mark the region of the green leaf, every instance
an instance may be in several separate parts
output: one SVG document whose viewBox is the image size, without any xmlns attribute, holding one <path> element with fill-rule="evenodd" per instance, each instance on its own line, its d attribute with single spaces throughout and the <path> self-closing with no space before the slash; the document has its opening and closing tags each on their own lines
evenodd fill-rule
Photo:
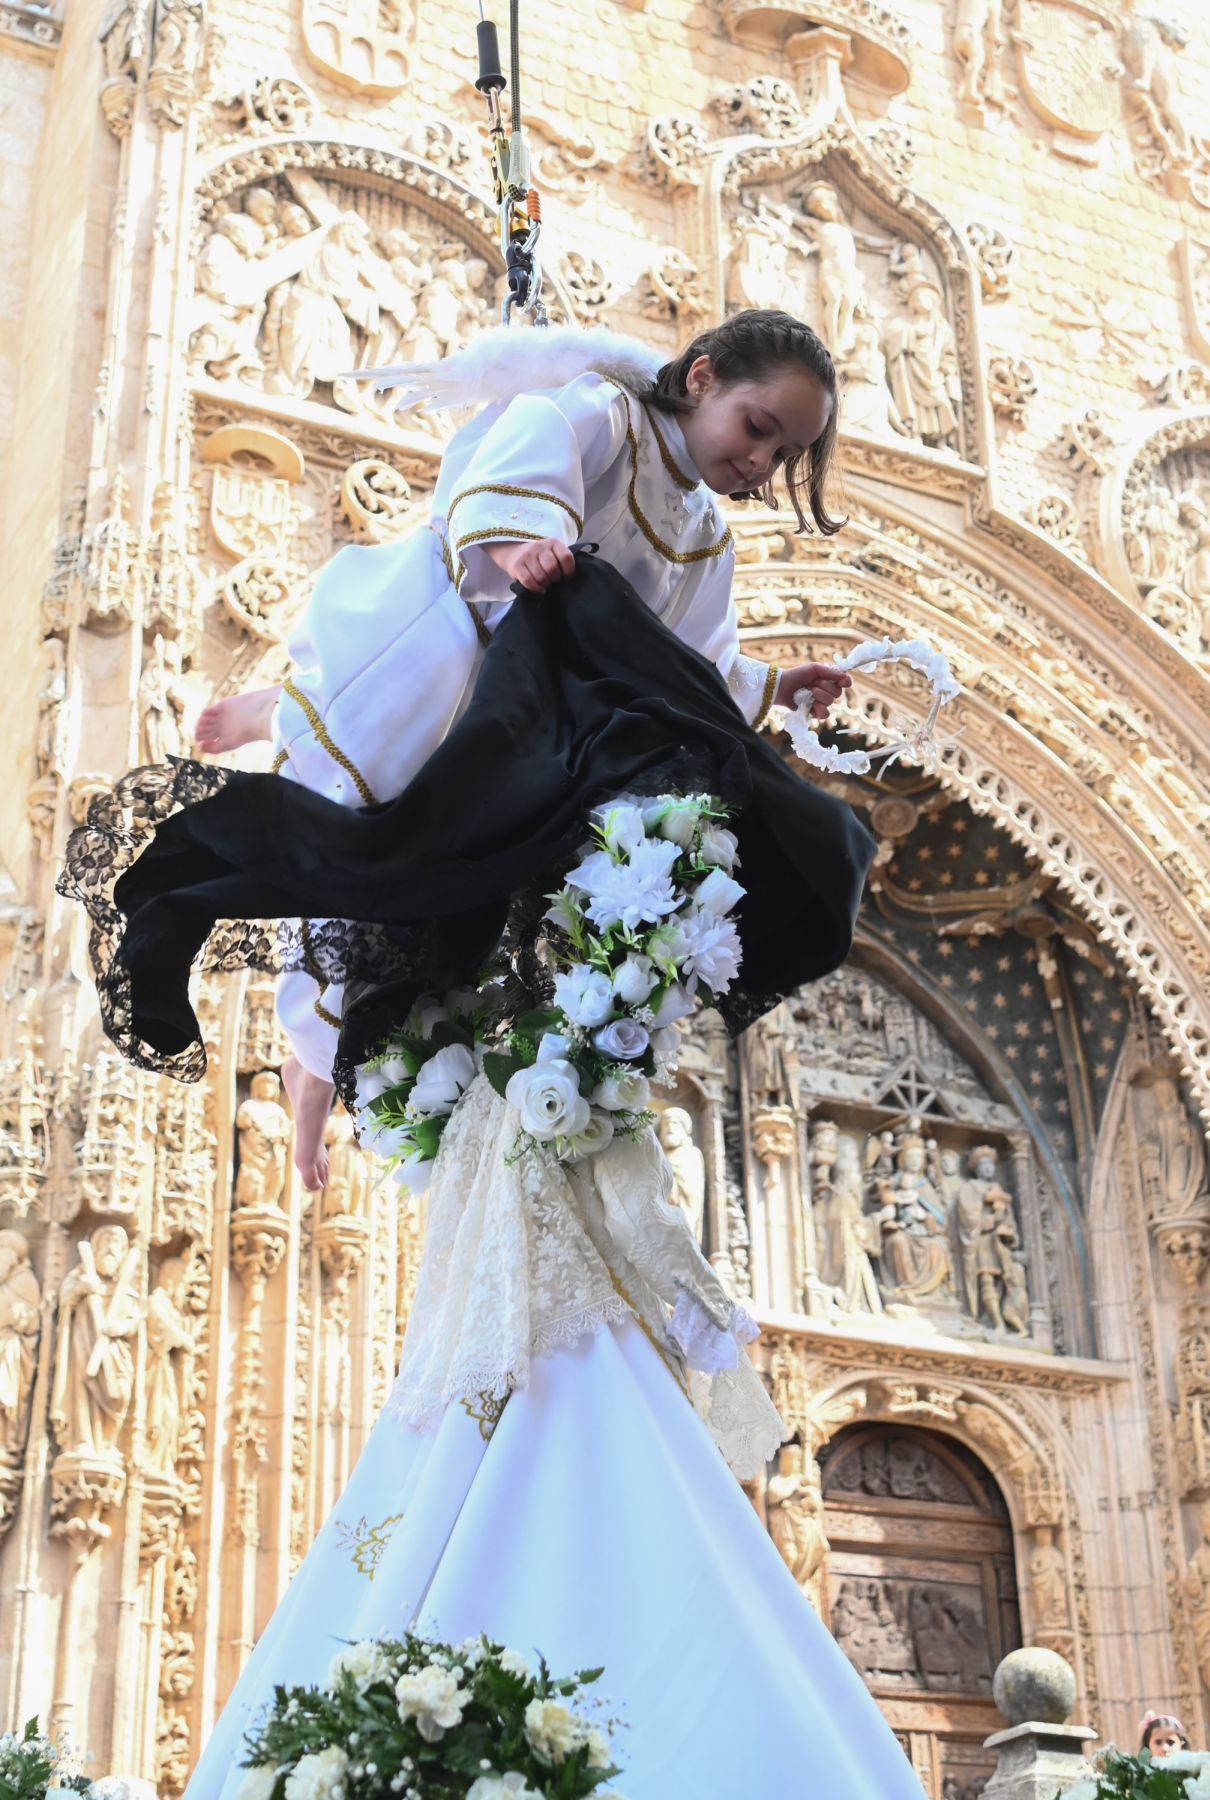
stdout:
<svg viewBox="0 0 1210 1800">
<path fill-rule="evenodd" d="M 503 1097 L 508 1083 L 512 1076 L 526 1066 L 519 1058 L 496 1052 L 488 1052 L 484 1058 L 484 1072 L 495 1091 Z"/>
<path fill-rule="evenodd" d="M 474 1038 L 472 1029 L 463 1021 L 451 1019 L 435 1023 L 428 1041 L 428 1048 L 431 1054 L 442 1048 L 458 1045 L 468 1048 L 473 1048 Z"/>
<path fill-rule="evenodd" d="M 424 1119 L 411 1127 L 411 1138 L 426 1159 L 433 1159 L 437 1153 L 446 1122 L 446 1115 L 441 1117 Z"/>
</svg>

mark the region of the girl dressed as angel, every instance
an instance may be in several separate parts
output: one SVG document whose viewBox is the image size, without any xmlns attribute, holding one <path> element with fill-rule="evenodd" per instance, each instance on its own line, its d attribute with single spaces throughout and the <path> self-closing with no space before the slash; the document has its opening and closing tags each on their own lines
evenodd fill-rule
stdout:
<svg viewBox="0 0 1210 1800">
<path fill-rule="evenodd" d="M 256 739 L 272 738 L 280 774 L 354 808 L 392 799 L 403 790 L 469 703 L 482 654 L 512 596 L 512 583 L 551 597 L 574 569 L 571 544 L 590 539 L 667 628 L 716 666 L 742 716 L 754 727 L 805 688 L 812 693 L 812 716 L 822 719 L 851 677 L 811 661 L 781 670 L 741 653 L 732 593 L 735 547 L 715 496 L 775 498 L 783 487 L 801 528 L 830 535 L 843 523 L 828 511 L 827 492 L 837 440 L 837 380 L 829 352 L 809 326 L 783 312 L 752 309 L 698 335 L 668 363 L 639 343 L 604 331 L 493 332 L 442 364 L 384 372 L 405 390 L 400 401 L 482 406 L 445 448 L 428 525 L 397 544 L 344 547 L 321 573 L 303 621 L 289 641 L 293 672 L 282 685 L 212 702 L 198 720 L 196 743 L 206 753 L 228 752 Z M 280 977 L 277 1005 L 294 1052 L 282 1071 L 296 1116 L 295 1159 L 307 1188 L 323 1186 L 327 1167 L 322 1132 L 332 1098 L 332 1066 L 343 996 L 300 970 Z"/>
</svg>

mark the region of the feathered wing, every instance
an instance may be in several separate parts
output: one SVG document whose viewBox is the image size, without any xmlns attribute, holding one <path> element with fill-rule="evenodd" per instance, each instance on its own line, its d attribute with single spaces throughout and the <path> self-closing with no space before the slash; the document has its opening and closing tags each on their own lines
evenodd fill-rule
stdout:
<svg viewBox="0 0 1210 1800">
<path fill-rule="evenodd" d="M 470 344 L 437 362 L 397 364 L 348 372 L 354 378 L 373 381 L 377 391 L 397 391 L 396 411 L 417 407 L 482 407 L 529 391 L 560 387 L 588 371 L 610 375 L 630 385 L 651 379 L 667 358 L 638 340 L 603 328 L 551 327 L 513 330 L 502 326 L 487 331 Z"/>
</svg>

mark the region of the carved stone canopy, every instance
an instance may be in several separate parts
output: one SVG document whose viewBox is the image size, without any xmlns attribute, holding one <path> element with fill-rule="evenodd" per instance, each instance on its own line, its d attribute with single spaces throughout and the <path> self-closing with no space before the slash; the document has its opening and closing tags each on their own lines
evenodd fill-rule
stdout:
<svg viewBox="0 0 1210 1800">
<path fill-rule="evenodd" d="M 725 28 L 738 43 L 766 50 L 780 50 L 792 57 L 806 53 L 810 38 L 822 28 L 848 37 L 851 43 L 851 78 L 889 95 L 906 90 L 911 76 L 911 32 L 892 6 L 873 0 L 804 0 L 801 5 L 778 0 L 723 0 L 722 13 Z"/>
</svg>

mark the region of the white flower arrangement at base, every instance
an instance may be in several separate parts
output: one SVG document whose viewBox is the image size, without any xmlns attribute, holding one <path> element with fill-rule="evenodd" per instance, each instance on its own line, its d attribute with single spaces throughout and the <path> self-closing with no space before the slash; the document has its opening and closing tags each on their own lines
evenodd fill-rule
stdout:
<svg viewBox="0 0 1210 1800">
<path fill-rule="evenodd" d="M 666 1081 L 675 1069 L 678 1021 L 727 991 L 738 973 L 743 951 L 731 913 L 746 890 L 730 874 L 737 861 L 737 839 L 725 826 L 726 811 L 708 795 L 661 795 L 652 799 L 620 798 L 593 813 L 591 841 L 544 916 L 548 962 L 555 971 L 553 1005 L 503 1019 L 488 979 L 476 990 L 418 1002 L 402 1030 L 358 1070 L 356 1108 L 360 1141 L 390 1160 L 402 1185 L 425 1187 L 448 1117 L 479 1069 L 521 1117 L 514 1155 L 540 1153 L 571 1164 L 595 1155 L 617 1136 L 636 1136 L 650 1124 L 650 1083 Z"/>
<path fill-rule="evenodd" d="M 463 1795 L 474 1800 L 624 1800 L 600 1785 L 616 1774 L 607 1728 L 568 1703 L 600 1678 L 601 1669 L 555 1679 L 541 1658 L 535 1671 L 521 1654 L 481 1637 L 454 1646 L 408 1635 L 402 1639 L 365 1640 L 348 1646 L 335 1657 L 323 1687 L 276 1688 L 274 1701 L 246 1739 L 248 1758 L 237 1800 L 375 1800 L 390 1794 L 413 1800 L 429 1795 Z"/>
<path fill-rule="evenodd" d="M 1094 1756 L 1092 1775 L 1064 1791 L 1063 1800 L 1210 1800 L 1210 1752 L 1178 1751 L 1167 1757 L 1153 1759 L 1148 1750 L 1130 1756 L 1109 1745 Z"/>
<path fill-rule="evenodd" d="M 839 673 L 890 662 L 904 662 L 927 677 L 933 702 L 923 722 L 897 718 L 893 721 L 899 735 L 878 751 L 842 751 L 820 744 L 810 712 L 811 692 L 806 688 L 795 694 L 795 709 L 787 713 L 782 727 L 790 738 L 796 755 L 803 761 L 826 772 L 866 774 L 872 766 L 872 754 L 882 758 L 881 775 L 906 753 L 930 770 L 935 770 L 940 747 L 933 734 L 939 710 L 962 692 L 944 655 L 920 639 L 896 642 L 887 637 L 878 640 L 865 640 L 832 665 Z"/>
</svg>

